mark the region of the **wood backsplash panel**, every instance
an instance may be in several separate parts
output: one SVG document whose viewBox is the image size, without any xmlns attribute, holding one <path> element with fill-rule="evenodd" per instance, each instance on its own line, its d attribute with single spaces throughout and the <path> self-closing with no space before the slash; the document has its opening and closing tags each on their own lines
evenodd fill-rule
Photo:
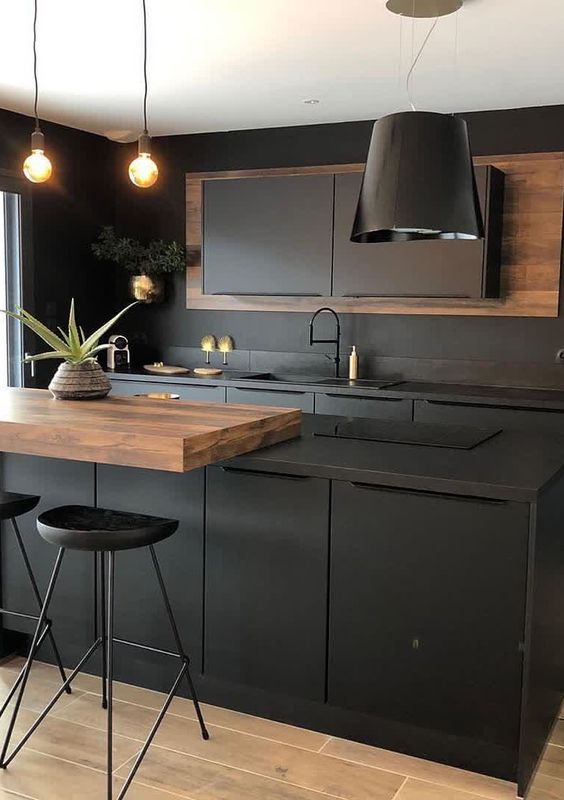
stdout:
<svg viewBox="0 0 564 800">
<path fill-rule="evenodd" d="M 283 175 L 320 174 L 361 171 L 364 165 L 358 164 L 186 174 L 186 234 L 188 254 L 187 279 L 187 307 L 214 310 L 312 312 L 326 304 L 343 313 L 420 314 L 447 315 L 558 317 L 564 202 L 564 152 L 477 157 L 476 165 L 492 165 L 505 172 L 505 188 L 500 298 L 479 300 L 408 298 L 276 297 L 220 296 L 203 294 L 202 245 L 202 187 L 205 180 Z"/>
</svg>

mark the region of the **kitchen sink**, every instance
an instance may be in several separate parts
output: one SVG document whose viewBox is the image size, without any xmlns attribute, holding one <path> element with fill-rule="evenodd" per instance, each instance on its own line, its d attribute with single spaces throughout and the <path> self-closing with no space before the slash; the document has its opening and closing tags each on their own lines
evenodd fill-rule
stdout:
<svg viewBox="0 0 564 800">
<path fill-rule="evenodd" d="M 315 381 L 316 385 L 333 386 L 344 386 L 352 388 L 365 388 L 369 389 L 386 388 L 400 384 L 402 381 L 370 379 L 359 379 L 353 380 L 346 378 L 329 378 Z"/>
</svg>

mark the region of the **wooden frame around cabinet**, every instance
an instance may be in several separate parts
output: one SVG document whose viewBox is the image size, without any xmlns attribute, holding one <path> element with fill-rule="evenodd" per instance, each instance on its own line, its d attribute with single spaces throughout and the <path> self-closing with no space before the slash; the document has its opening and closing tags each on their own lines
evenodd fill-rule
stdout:
<svg viewBox="0 0 564 800">
<path fill-rule="evenodd" d="M 500 298 L 475 300 L 455 299 L 400 298 L 290 297 L 223 295 L 207 295 L 203 294 L 202 243 L 202 183 L 207 180 L 353 172 L 363 171 L 364 164 L 333 165 L 192 173 L 186 174 L 187 302 L 188 309 L 255 311 L 309 312 L 328 304 L 339 313 L 354 313 L 558 317 L 564 202 L 564 152 L 476 157 L 475 165 L 493 165 L 505 173 L 505 187 Z"/>
</svg>

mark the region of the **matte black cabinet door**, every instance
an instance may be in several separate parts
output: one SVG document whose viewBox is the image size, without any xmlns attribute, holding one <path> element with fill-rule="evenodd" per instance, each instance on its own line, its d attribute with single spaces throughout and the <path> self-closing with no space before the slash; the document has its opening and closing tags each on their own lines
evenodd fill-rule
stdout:
<svg viewBox="0 0 564 800">
<path fill-rule="evenodd" d="M 225 388 L 222 386 L 190 385 L 160 382 L 138 381 L 122 381 L 116 380 L 112 381 L 112 392 L 114 396 L 125 395 L 139 395 L 151 393 L 171 393 L 178 394 L 181 399 L 203 402 L 210 402 L 225 403 Z"/>
<path fill-rule="evenodd" d="M 17 519 L 41 592 L 45 592 L 57 553 L 57 548 L 45 542 L 37 532 L 36 519 L 38 514 L 52 507 L 71 504 L 94 505 L 94 464 L 14 454 L 2 454 L 2 487 L 8 491 L 41 495 L 41 502 L 35 510 Z M 90 554 L 68 551 L 64 557 L 49 614 L 53 622 L 53 628 L 63 661 L 66 665 L 75 665 L 93 641 L 93 558 Z M 6 608 L 32 614 L 38 614 L 36 602 L 31 592 L 20 554 L 10 524 L 2 523 L 2 602 Z M 1 623 L 9 629 L 32 633 L 34 623 L 13 617 L 5 617 Z M 40 660 L 53 661 L 53 655 L 49 643 L 45 642 L 40 651 Z"/>
<path fill-rule="evenodd" d="M 528 516 L 528 505 L 405 492 L 337 482 L 333 483 L 329 663 L 329 702 L 334 705 L 365 712 L 383 720 L 382 725 L 411 726 L 476 740 L 513 751 L 518 740 L 522 659 L 520 649 L 524 634 Z"/>
<path fill-rule="evenodd" d="M 501 232 L 500 228 L 501 210 L 492 213 L 487 241 L 437 240 L 368 244 L 352 243 L 350 237 L 362 179 L 362 173 L 344 173 L 335 175 L 334 271 L 333 294 L 337 296 L 456 297 L 478 298 L 497 295 L 499 268 Z M 489 190 L 488 168 L 480 167 L 476 169 L 477 184 L 482 208 L 486 209 Z M 491 218 L 486 213 L 486 226 Z M 492 247 L 495 238 L 496 247 Z"/>
<path fill-rule="evenodd" d="M 274 177 L 215 180 L 204 181 L 203 230 L 203 260 L 204 290 L 206 294 L 284 295 L 331 295 L 331 279 L 333 192 L 333 175 L 302 175 Z"/>
<path fill-rule="evenodd" d="M 269 474 L 227 470 L 208 468 L 206 530 L 205 658 L 204 673 L 208 677 L 291 696 L 323 701 L 325 686 L 327 587 L 327 561 L 329 482 L 318 479 L 297 479 Z"/>
<path fill-rule="evenodd" d="M 241 388 L 227 388 L 227 403 L 262 405 L 269 406 L 293 408 L 300 409 L 305 412 L 313 413 L 314 407 L 314 395 L 310 392 L 297 392 L 281 390 L 264 390 Z"/>
<path fill-rule="evenodd" d="M 190 658 L 194 677 L 201 671 L 203 564 L 204 469 L 182 474 L 174 474 L 159 471 L 99 465 L 97 469 L 98 506 L 178 519 L 179 527 L 175 534 L 154 546 L 157 555 L 183 643 Z M 148 548 L 120 552 L 116 554 L 116 598 L 115 607 L 117 636 L 175 652 L 175 645 Z M 116 677 L 127 682 L 149 686 L 159 690 L 168 691 L 179 667 L 177 659 L 123 646 L 115 646 Z M 185 695 L 187 687 L 184 681 L 179 691 Z"/>
<path fill-rule="evenodd" d="M 319 414 L 327 414 L 369 418 L 411 420 L 413 402 L 408 399 L 357 397 L 333 394 L 317 394 L 315 398 L 315 412 Z"/>
<path fill-rule="evenodd" d="M 516 430 L 551 433 L 560 435 L 564 435 L 564 414 L 557 412 L 471 405 L 467 404 L 454 404 L 438 401 L 416 400 L 414 406 L 414 417 L 416 421 L 474 425 L 478 427 L 497 426 L 505 430 Z"/>
</svg>

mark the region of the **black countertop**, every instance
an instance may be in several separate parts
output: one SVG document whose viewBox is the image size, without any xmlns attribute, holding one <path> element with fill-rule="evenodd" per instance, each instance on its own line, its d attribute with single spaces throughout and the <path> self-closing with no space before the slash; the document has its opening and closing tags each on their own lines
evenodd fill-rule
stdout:
<svg viewBox="0 0 564 800">
<path fill-rule="evenodd" d="M 107 372 L 110 377 L 117 380 L 141 380 L 169 384 L 189 384 L 218 385 L 262 389 L 351 395 L 376 398 L 381 397 L 420 399 L 441 402 L 502 406 L 543 410 L 564 411 L 564 390 L 502 387 L 459 384 L 405 381 L 384 383 L 383 388 L 376 388 L 373 380 L 343 381 L 336 382 L 320 376 L 284 376 L 284 380 L 272 380 L 267 373 L 257 373 L 226 370 L 222 375 L 204 378 L 195 375 L 165 376 L 150 375 L 142 370 Z"/>
<path fill-rule="evenodd" d="M 512 500 L 534 502 L 538 496 L 564 469 L 564 438 L 504 430 L 471 450 L 346 439 L 327 438 L 313 434 L 331 431 L 344 418 L 304 414 L 302 437 L 224 462 L 223 467 L 276 473 L 293 476 L 330 478 L 364 484 L 475 497 L 504 501 Z"/>
</svg>

